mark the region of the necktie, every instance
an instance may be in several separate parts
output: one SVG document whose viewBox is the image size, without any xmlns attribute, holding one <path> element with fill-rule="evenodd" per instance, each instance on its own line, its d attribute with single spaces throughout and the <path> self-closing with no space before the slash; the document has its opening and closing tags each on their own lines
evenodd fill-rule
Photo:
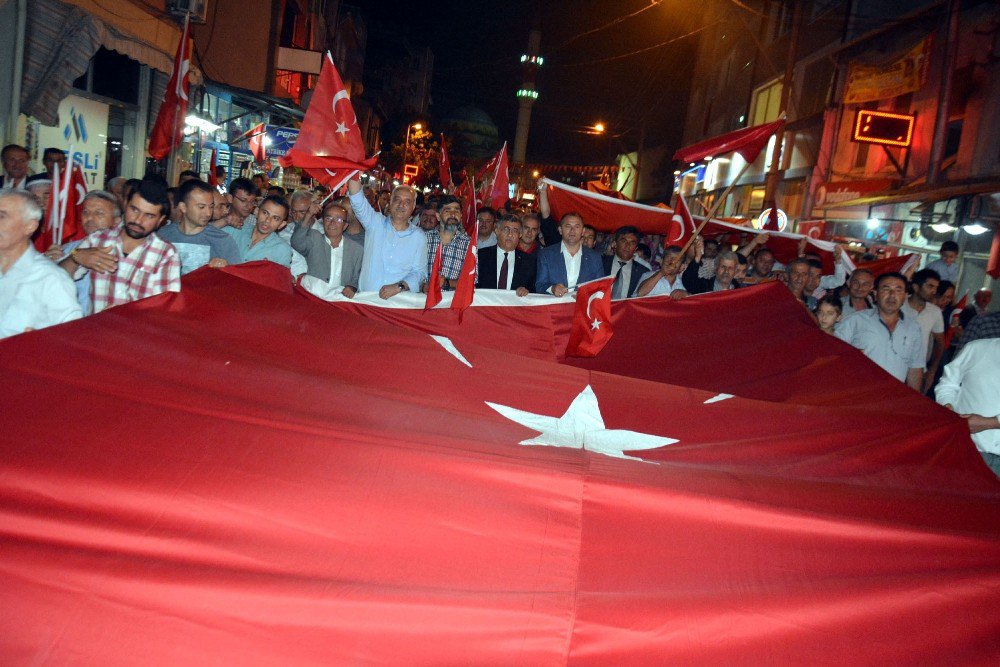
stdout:
<svg viewBox="0 0 1000 667">
<path fill-rule="evenodd" d="M 507 289 L 507 279 L 509 266 L 508 259 L 508 252 L 504 252 L 503 255 L 504 255 L 498 279 L 498 289 Z"/>
<path fill-rule="evenodd" d="M 618 264 L 616 275 L 612 290 L 612 299 L 618 299 L 623 298 L 623 282 L 622 269 L 625 263 L 620 260 L 617 260 Z"/>
</svg>

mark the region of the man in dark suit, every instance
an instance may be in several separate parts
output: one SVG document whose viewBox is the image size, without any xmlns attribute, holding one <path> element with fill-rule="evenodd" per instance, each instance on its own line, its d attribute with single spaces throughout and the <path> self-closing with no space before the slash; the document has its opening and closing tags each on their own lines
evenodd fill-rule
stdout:
<svg viewBox="0 0 1000 667">
<path fill-rule="evenodd" d="M 612 288 L 612 299 L 618 299 L 630 298 L 634 296 L 642 275 L 652 269 L 635 254 L 639 241 L 639 232 L 634 226 L 624 226 L 615 231 L 613 243 L 614 256 L 603 256 L 603 263 L 605 275 L 615 276 L 615 281 Z"/>
<path fill-rule="evenodd" d="M 537 275 L 534 290 L 539 293 L 547 293 L 561 297 L 582 283 L 599 278 L 604 277 L 605 273 L 600 254 L 582 245 L 582 237 L 584 225 L 582 217 L 576 213 L 567 213 L 560 219 L 559 230 L 562 239 L 560 243 L 545 247 L 538 252 Z"/>
<path fill-rule="evenodd" d="M 516 290 L 517 296 L 526 296 L 534 287 L 536 276 L 536 259 L 518 249 L 522 225 L 516 216 L 507 214 L 501 217 L 497 231 L 497 244 L 480 249 L 478 253 L 478 277 L 476 287 L 486 289 Z"/>
</svg>

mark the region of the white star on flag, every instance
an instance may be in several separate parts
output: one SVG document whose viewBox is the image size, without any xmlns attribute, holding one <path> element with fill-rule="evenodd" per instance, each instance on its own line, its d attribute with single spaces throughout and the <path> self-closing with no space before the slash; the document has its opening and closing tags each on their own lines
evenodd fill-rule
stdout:
<svg viewBox="0 0 1000 667">
<path fill-rule="evenodd" d="M 539 445 L 582 449 L 612 457 L 643 461 L 641 458 L 625 455 L 623 451 L 635 451 L 655 449 L 678 442 L 679 440 L 626 430 L 606 429 L 600 411 L 596 396 L 588 384 L 573 401 L 561 418 L 527 412 L 511 407 L 488 402 L 486 404 L 503 416 L 522 425 L 539 432 L 538 436 L 518 443 L 524 445 Z"/>
<path fill-rule="evenodd" d="M 602 322 L 596 318 L 592 321 L 592 329 L 595 330 L 599 330 L 600 326 Z"/>
<path fill-rule="evenodd" d="M 336 132 L 342 134 L 347 133 L 349 130 L 347 126 L 342 122 L 338 121 L 337 124 Z"/>
</svg>

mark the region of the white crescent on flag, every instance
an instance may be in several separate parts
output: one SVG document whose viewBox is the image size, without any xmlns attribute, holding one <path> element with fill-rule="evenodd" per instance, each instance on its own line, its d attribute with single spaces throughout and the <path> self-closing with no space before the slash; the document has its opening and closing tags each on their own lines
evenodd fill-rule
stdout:
<svg viewBox="0 0 1000 667">
<path fill-rule="evenodd" d="M 586 313 L 588 320 L 591 316 L 590 313 L 590 309 L 593 301 L 604 297 L 604 291 L 598 291 L 589 296 L 587 304 Z"/>
</svg>

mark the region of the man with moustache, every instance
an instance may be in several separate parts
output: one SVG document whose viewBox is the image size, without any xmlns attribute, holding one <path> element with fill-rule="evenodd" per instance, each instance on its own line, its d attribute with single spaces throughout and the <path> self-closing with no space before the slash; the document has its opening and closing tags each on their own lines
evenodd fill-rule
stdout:
<svg viewBox="0 0 1000 667">
<path fill-rule="evenodd" d="M 916 322 L 905 317 L 901 310 L 906 299 L 907 280 L 901 273 L 891 272 L 880 275 L 875 282 L 875 308 L 863 311 L 837 324 L 835 336 L 861 350 L 868 358 L 895 377 L 917 391 L 921 390 L 925 362 L 922 356 L 924 348 L 921 329 Z"/>
<path fill-rule="evenodd" d="M 155 233 L 170 212 L 170 203 L 165 186 L 150 180 L 143 180 L 129 198 L 124 215 L 124 223 L 91 234 L 59 264 L 78 280 L 87 271 L 91 276 L 91 299 L 92 312 L 97 313 L 105 309 L 168 291 L 180 292 L 181 263 L 176 251 L 171 244 L 158 237 Z"/>
<path fill-rule="evenodd" d="M 439 244 L 442 249 L 441 278 L 441 289 L 454 289 L 458 281 L 471 239 L 465 231 L 462 222 L 462 207 L 459 199 L 450 195 L 445 195 L 438 200 L 438 210 L 435 214 L 441 223 L 430 229 L 423 227 L 427 240 L 427 276 L 431 275 Z"/>
<path fill-rule="evenodd" d="M 325 283 L 332 288 L 341 288 L 341 293 L 346 297 L 351 298 L 356 294 L 360 276 L 364 251 L 362 246 L 344 235 L 348 222 L 348 212 L 340 205 L 330 202 L 323 209 L 320 218 L 324 232 L 306 225 L 300 221 L 295 222 L 291 238 L 292 248 L 304 256 L 307 263 L 307 274 Z"/>
<path fill-rule="evenodd" d="M 158 230 L 157 234 L 162 239 L 172 244 L 177 251 L 181 261 L 182 276 L 206 265 L 215 268 L 219 268 L 239 262 L 239 255 L 233 239 L 222 230 L 209 225 L 214 209 L 215 195 L 219 194 L 217 190 L 202 180 L 190 179 L 180 186 L 177 193 L 179 220 L 168 224 Z"/>
</svg>

